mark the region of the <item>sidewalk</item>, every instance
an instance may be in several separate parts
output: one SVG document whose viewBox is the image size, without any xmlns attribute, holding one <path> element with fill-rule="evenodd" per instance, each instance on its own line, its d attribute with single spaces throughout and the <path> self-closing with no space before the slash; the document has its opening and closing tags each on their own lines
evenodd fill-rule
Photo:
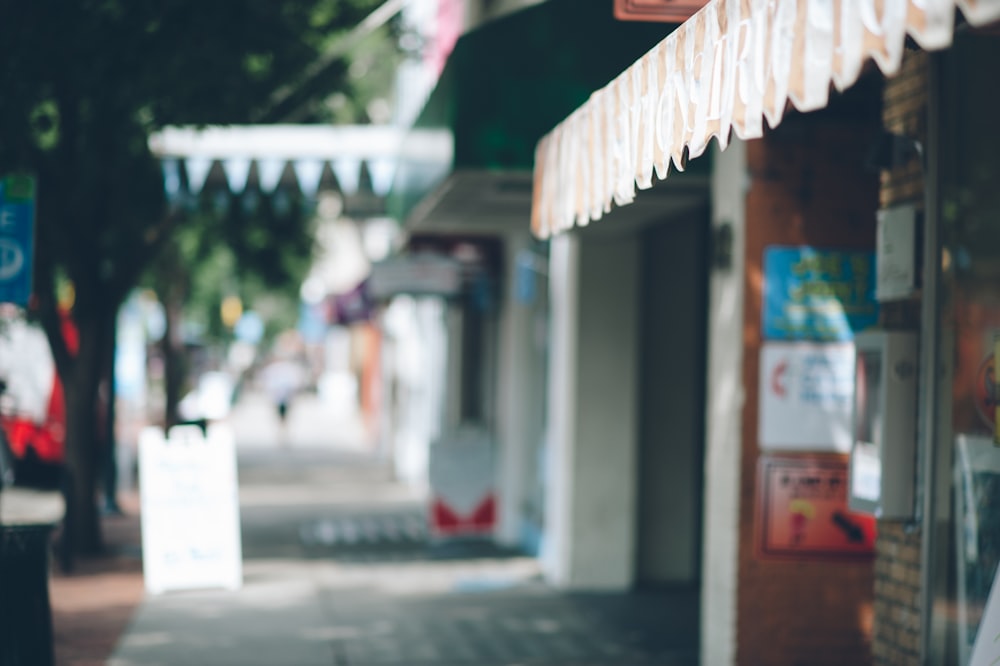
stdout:
<svg viewBox="0 0 1000 666">
<path fill-rule="evenodd" d="M 243 584 L 239 590 L 194 590 L 145 595 L 140 555 L 139 498 L 135 492 L 120 494 L 124 515 L 103 517 L 107 557 L 80 561 L 74 574 L 51 573 L 51 593 L 57 665 L 62 666 L 512 666 L 693 666 L 697 665 L 698 592 L 696 588 L 609 594 L 570 594 L 544 584 L 537 560 L 500 549 L 443 548 L 418 527 L 426 496 L 394 479 L 386 464 L 360 446 L 340 441 L 338 429 L 303 418 L 301 439 L 268 443 L 260 435 L 271 412 L 240 409 L 238 448 Z"/>
<path fill-rule="evenodd" d="M 245 521 L 254 522 L 256 510 L 282 513 L 281 522 L 289 520 L 305 501 L 353 509 L 347 497 L 358 493 L 342 476 L 376 492 L 385 485 L 364 466 L 352 466 L 349 461 L 367 458 L 360 422 L 328 408 L 316 396 L 305 396 L 294 403 L 287 435 L 296 447 L 278 449 L 280 427 L 272 406 L 259 391 L 249 390 L 235 407 L 230 419 L 240 448 L 241 501 Z M 93 558 L 77 558 L 73 573 L 62 573 L 53 555 L 51 560 L 49 585 L 53 624 L 55 661 L 58 666 L 106 666 L 146 599 L 141 562 L 140 499 L 137 489 L 121 489 L 117 498 L 124 514 L 101 517 L 106 554 Z M 392 487 L 375 498 L 372 491 L 363 493 L 366 503 L 390 507 L 411 502 L 411 496 Z M 335 466 L 333 478 L 329 478 L 329 456 L 342 452 L 347 463 Z M 281 532 L 280 539 L 288 543 L 290 535 Z M 283 503 L 293 513 L 281 512 Z"/>
<path fill-rule="evenodd" d="M 144 597 L 140 550 L 139 499 L 136 492 L 121 492 L 118 500 L 125 514 L 103 516 L 103 534 L 107 549 L 105 555 L 94 558 L 78 558 L 73 573 L 63 574 L 53 560 L 50 578 L 50 599 L 52 610 L 56 666 L 104 666 Z"/>
<path fill-rule="evenodd" d="M 245 536 L 252 556 L 246 561 L 244 587 L 238 592 L 211 590 L 148 597 L 144 594 L 139 553 L 138 496 L 123 494 L 121 501 L 126 515 L 104 517 L 105 539 L 110 551 L 106 557 L 80 561 L 73 575 L 52 572 L 51 582 L 57 666 L 241 665 L 256 666 L 329 664 L 351 666 L 680 666 L 697 665 L 697 595 L 695 590 L 647 594 L 564 594 L 539 582 L 536 562 L 524 558 L 475 558 L 461 561 L 392 556 L 366 558 L 344 557 L 343 544 L 299 543 L 297 553 L 276 553 L 264 543 L 279 535 L 249 520 Z M 269 518 L 285 523 L 286 514 Z"/>
<path fill-rule="evenodd" d="M 55 660 L 56 666 L 105 666 L 111 660 L 116 647 L 127 634 L 127 630 L 146 600 L 142 571 L 140 517 L 140 499 L 137 491 L 120 491 L 118 500 L 124 514 L 102 516 L 102 524 L 106 554 L 92 558 L 78 558 L 71 573 L 62 572 L 55 561 L 51 560 L 49 585 L 52 613 Z M 262 500 L 268 505 L 271 497 L 257 498 L 261 491 L 255 488 L 256 492 L 248 492 L 250 508 L 246 513 L 252 519 L 254 515 L 254 505 Z M 397 498 L 390 496 L 387 500 L 391 506 Z M 252 554 L 254 544 L 247 544 Z M 251 469 L 248 477 L 254 476 Z"/>
</svg>

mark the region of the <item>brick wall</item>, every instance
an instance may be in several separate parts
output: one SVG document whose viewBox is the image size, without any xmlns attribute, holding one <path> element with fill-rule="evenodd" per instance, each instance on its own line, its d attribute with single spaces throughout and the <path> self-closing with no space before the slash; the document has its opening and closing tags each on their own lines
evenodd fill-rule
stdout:
<svg viewBox="0 0 1000 666">
<path fill-rule="evenodd" d="M 920 564 L 920 532 L 909 533 L 901 522 L 879 520 L 876 547 L 874 616 L 872 650 L 875 664 L 919 664 L 920 622 L 919 594 L 921 573 Z"/>
<path fill-rule="evenodd" d="M 743 411 L 737 635 L 737 664 L 752 666 L 844 665 L 870 664 L 874 574 L 874 560 L 782 561 L 762 559 L 756 554 L 756 476 L 760 452 L 757 441 L 759 400 L 759 358 L 761 345 L 762 267 L 764 248 L 771 245 L 804 245 L 843 249 L 873 249 L 875 240 L 875 219 L 879 194 L 878 173 L 864 167 L 868 145 L 879 124 L 877 112 L 880 90 L 872 90 L 876 111 L 865 118 L 832 118 L 825 114 L 794 115 L 763 139 L 747 144 L 747 158 L 751 184 L 746 203 L 747 238 L 746 247 L 747 292 L 745 301 L 743 374 L 746 397 Z"/>
<path fill-rule="evenodd" d="M 927 130 L 927 77 L 928 55 L 924 52 L 907 51 L 905 55 L 901 71 L 885 83 L 883 98 L 883 123 L 887 131 L 926 142 Z M 921 163 L 917 160 L 912 160 L 906 164 L 887 172 L 883 172 L 880 193 L 880 206 L 883 208 L 902 203 L 911 202 L 922 205 L 924 192 Z"/>
<path fill-rule="evenodd" d="M 876 664 L 902 665 L 919 663 L 920 630 L 921 534 L 914 526 L 897 521 L 881 520 L 878 525 L 878 536 L 876 544 L 875 592 L 872 653 Z M 927 143 L 927 81 L 928 57 L 927 53 L 908 51 L 905 56 L 902 68 L 898 75 L 884 84 L 883 121 L 886 130 Z M 917 159 L 882 174 L 880 192 L 880 207 L 885 208 L 904 203 L 914 203 L 923 208 L 924 187 L 921 164 Z M 883 309 L 884 323 L 919 331 L 919 302 L 888 303 Z"/>
</svg>

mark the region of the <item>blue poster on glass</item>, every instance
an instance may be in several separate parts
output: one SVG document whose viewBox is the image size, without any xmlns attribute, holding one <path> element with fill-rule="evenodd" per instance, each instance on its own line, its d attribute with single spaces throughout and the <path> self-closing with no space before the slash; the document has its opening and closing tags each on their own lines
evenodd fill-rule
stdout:
<svg viewBox="0 0 1000 666">
<path fill-rule="evenodd" d="M 764 254 L 764 274 L 762 332 L 766 340 L 851 341 L 855 333 L 876 325 L 878 320 L 878 304 L 875 298 L 875 252 L 819 249 L 807 246 L 795 247 L 775 247 L 766 248 Z"/>
<path fill-rule="evenodd" d="M 0 303 L 13 303 L 27 306 L 31 291 L 34 237 L 35 184 L 33 178 L 26 176 L 7 176 L 0 179 Z"/>
</svg>

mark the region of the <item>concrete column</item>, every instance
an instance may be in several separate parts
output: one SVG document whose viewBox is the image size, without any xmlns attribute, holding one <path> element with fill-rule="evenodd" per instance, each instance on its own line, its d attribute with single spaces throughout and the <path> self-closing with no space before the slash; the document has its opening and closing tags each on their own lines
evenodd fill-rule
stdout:
<svg viewBox="0 0 1000 666">
<path fill-rule="evenodd" d="M 532 395 L 531 376 L 532 314 L 530 308 L 516 299 L 517 287 L 516 261 L 518 252 L 530 248 L 531 239 L 528 233 L 509 235 L 504 246 L 503 298 L 499 318 L 497 390 L 497 470 L 499 510 L 499 523 L 496 535 L 499 542 L 511 546 L 519 545 L 522 535 L 523 508 L 529 491 L 526 472 L 535 462 L 536 442 L 530 427 L 527 402 Z"/>
<path fill-rule="evenodd" d="M 445 365 L 444 400 L 442 414 L 441 434 L 445 435 L 453 431 L 462 423 L 462 396 L 463 384 L 462 379 L 463 347 L 466 342 L 463 336 L 462 319 L 464 315 L 462 308 L 454 305 L 445 307 L 446 348 Z"/>
<path fill-rule="evenodd" d="M 623 590 L 632 584 L 635 572 L 635 521 L 638 430 L 637 407 L 638 242 L 635 236 L 585 239 L 575 234 L 562 234 L 551 242 L 550 270 L 551 312 L 549 390 L 549 474 L 543 566 L 549 580 L 562 588 Z"/>
<path fill-rule="evenodd" d="M 708 314 L 708 361 L 702 567 L 701 614 L 701 663 L 722 665 L 735 663 L 741 446 L 741 424 L 744 390 L 742 382 L 744 283 L 745 202 L 747 185 L 745 144 L 735 138 L 726 151 L 721 153 L 713 143 L 712 214 L 713 229 L 727 223 L 732 229 L 732 265 L 726 269 L 714 268 L 710 276 Z"/>
</svg>

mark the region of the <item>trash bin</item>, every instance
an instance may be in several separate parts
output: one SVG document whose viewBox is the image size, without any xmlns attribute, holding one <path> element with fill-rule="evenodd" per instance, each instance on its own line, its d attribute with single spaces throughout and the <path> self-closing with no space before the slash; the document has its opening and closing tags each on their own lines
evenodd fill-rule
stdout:
<svg viewBox="0 0 1000 666">
<path fill-rule="evenodd" d="M 54 526 L 49 524 L 20 524 L 16 525 L 0 525 L 0 664 L 7 666 L 52 666 L 54 662 L 52 619 L 48 583 L 50 535 Z"/>
</svg>

